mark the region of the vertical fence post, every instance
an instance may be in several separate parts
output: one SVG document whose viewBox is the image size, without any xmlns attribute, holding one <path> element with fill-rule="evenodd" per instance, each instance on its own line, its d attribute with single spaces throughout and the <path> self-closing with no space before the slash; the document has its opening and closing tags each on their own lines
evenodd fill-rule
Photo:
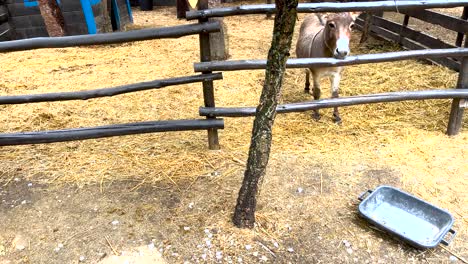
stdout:
<svg viewBox="0 0 468 264">
<path fill-rule="evenodd" d="M 271 13 L 267 13 L 266 16 L 267 19 L 272 18 L 272 14 Z M 266 4 L 272 4 L 272 0 L 266 0 Z"/>
<path fill-rule="evenodd" d="M 462 124 L 463 116 L 464 109 L 461 107 L 461 103 L 466 102 L 466 99 L 455 99 L 452 101 L 452 105 L 448 124 L 447 133 L 449 136 L 456 135 L 460 132 Z M 464 89 L 468 88 L 468 57 L 464 56 L 461 62 L 458 81 L 457 82 L 457 89 Z M 468 37 L 465 41 L 464 47 L 468 49 Z"/>
<path fill-rule="evenodd" d="M 207 31 L 199 34 L 200 52 L 200 56 L 201 62 L 211 61 L 210 35 Z M 215 107 L 214 89 L 213 85 L 213 81 L 202 81 L 203 89 L 204 103 L 205 107 Z M 220 149 L 218 135 L 218 130 L 211 127 L 208 131 L 208 139 L 209 149 L 214 150 Z M 198 0 L 198 10 L 208 9 L 208 0 Z M 204 23 L 208 22 L 208 18 L 200 18 L 198 23 Z M 211 71 L 204 71 L 203 74 L 212 73 Z M 212 119 L 216 117 L 208 117 L 206 118 Z"/>
<path fill-rule="evenodd" d="M 407 27 L 409 23 L 410 16 L 408 15 L 404 15 L 404 19 L 402 24 L 402 28 L 400 30 L 399 38 L 398 42 L 401 46 L 402 45 L 402 41 L 403 39 L 402 35 L 403 29 Z"/>
<path fill-rule="evenodd" d="M 463 39 L 464 34 L 459 32 L 457 35 L 456 43 L 455 44 L 456 46 L 461 47 Z M 463 12 L 461 18 L 461 19 L 466 20 L 468 19 L 468 7 L 465 6 L 463 10 Z"/>
</svg>

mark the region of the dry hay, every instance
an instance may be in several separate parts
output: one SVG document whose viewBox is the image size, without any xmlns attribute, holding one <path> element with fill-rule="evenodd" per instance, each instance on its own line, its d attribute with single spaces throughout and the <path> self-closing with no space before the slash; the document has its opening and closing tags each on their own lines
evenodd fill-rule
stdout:
<svg viewBox="0 0 468 264">
<path fill-rule="evenodd" d="M 465 114 L 463 132 L 457 137 L 450 138 L 444 135 L 450 107 L 450 100 L 425 101 L 367 105 L 342 108 L 343 126 L 336 126 L 331 120 L 331 110 L 322 110 L 323 117 L 320 122 L 313 121 L 309 113 L 279 115 L 275 124 L 272 160 L 277 163 L 290 156 L 302 161 L 297 164 L 312 164 L 324 170 L 341 184 L 352 183 L 364 178 L 362 167 L 382 166 L 398 171 L 403 185 L 416 194 L 454 212 L 461 228 L 466 224 L 468 198 L 466 194 L 468 165 L 468 121 Z M 171 182 L 177 189 L 182 183 L 193 182 L 202 177 L 209 177 L 212 182 L 233 183 L 228 178 L 233 175 L 239 178 L 242 173 L 250 140 L 252 118 L 226 118 L 224 130 L 220 131 L 221 151 L 207 151 L 206 131 L 151 134 L 31 146 L 3 147 L 0 156 L 1 180 L 6 182 L 19 175 L 31 180 L 82 185 L 90 183 L 100 183 L 103 188 L 115 181 L 133 180 L 137 189 L 142 183 Z M 0 54 L 2 77 L 0 81 L 0 94 L 4 95 L 83 90 L 193 74 L 192 63 L 199 60 L 198 36 L 192 36 L 174 40 L 159 40 L 85 48 L 50 49 Z M 198 118 L 197 110 L 203 101 L 200 83 L 101 99 L 8 106 L 0 106 L 2 132 L 33 131 L 154 120 Z M 393 91 L 454 88 L 458 74 L 443 67 L 411 61 L 347 67 L 341 83 L 341 95 L 346 96 Z M 273 22 L 260 16 L 245 16 L 225 18 L 229 31 L 231 59 L 265 58 L 269 47 Z M 224 72 L 224 80 L 215 82 L 217 106 L 254 106 L 258 101 L 264 77 L 264 71 Z M 283 103 L 310 100 L 311 96 L 303 93 L 304 75 L 301 70 L 288 70 L 285 77 L 282 98 Z M 155 12 L 135 12 L 135 27 L 164 26 L 188 23 L 175 20 L 171 9 L 162 9 Z M 356 34 L 352 44 L 354 53 L 375 53 L 398 50 L 396 46 L 374 40 L 361 47 L 356 44 L 360 34 Z M 276 236 L 285 230 L 281 216 L 260 212 L 259 222 L 279 222 Z M 285 202 L 283 196 L 269 201 L 269 207 Z M 324 81 L 323 97 L 329 97 L 328 83 Z M 237 190 L 238 186 L 232 186 L 228 189 Z"/>
</svg>

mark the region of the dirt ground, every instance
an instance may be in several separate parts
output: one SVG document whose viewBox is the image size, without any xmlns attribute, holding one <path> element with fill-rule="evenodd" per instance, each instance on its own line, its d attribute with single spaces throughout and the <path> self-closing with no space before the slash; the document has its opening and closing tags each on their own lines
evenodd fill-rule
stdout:
<svg viewBox="0 0 468 264">
<path fill-rule="evenodd" d="M 450 104 L 449 100 L 423 101 L 350 107 L 341 109 L 343 125 L 332 124 L 330 110 L 321 111 L 324 115 L 320 122 L 313 121 L 309 113 L 279 115 L 275 124 L 272 155 L 258 202 L 257 225 L 253 230 L 239 230 L 230 223 L 247 156 L 252 118 L 226 118 L 224 130 L 220 131 L 221 151 L 207 151 L 205 131 L 162 133 L 30 146 L 3 147 L 0 156 L 0 263 L 367 263 L 461 263 L 468 258 L 468 121 L 465 114 L 462 134 L 448 138 L 444 133 Z M 193 74 L 193 62 L 199 60 L 197 36 L 171 40 L 159 40 L 95 47 L 41 50 L 0 54 L 1 65 L 0 94 L 6 95 L 91 89 L 154 79 Z M 128 122 L 199 117 L 196 110 L 203 102 L 200 84 L 191 84 L 154 91 L 149 91 L 98 100 L 7 106 L 0 106 L 1 133 L 79 127 Z M 420 251 L 396 240 L 368 224 L 357 215 L 358 196 L 363 192 L 381 185 L 391 185 L 402 189 L 450 211 L 456 218 L 454 228 L 459 232 L 450 246 Z M 458 75 L 445 68 L 412 61 L 348 67 L 342 81 L 342 96 L 390 91 L 454 87 Z M 261 16 L 225 18 L 229 34 L 231 59 L 264 58 L 268 51 L 273 22 Z M 224 80 L 215 82 L 218 106 L 251 106 L 257 103 L 264 75 L 263 71 L 223 72 Z M 151 12 L 134 11 L 136 27 L 165 26 L 188 23 L 175 20 L 175 8 L 159 8 Z M 287 70 L 281 101 L 286 102 L 311 100 L 302 90 L 304 78 L 301 70 Z M 398 50 L 392 45 L 375 39 L 359 47 L 357 32 L 351 44 L 354 54 Z"/>
</svg>

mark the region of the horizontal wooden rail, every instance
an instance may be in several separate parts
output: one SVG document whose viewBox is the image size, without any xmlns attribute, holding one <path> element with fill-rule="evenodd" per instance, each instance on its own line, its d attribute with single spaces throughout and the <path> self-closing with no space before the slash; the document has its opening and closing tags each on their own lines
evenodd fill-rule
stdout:
<svg viewBox="0 0 468 264">
<path fill-rule="evenodd" d="M 216 21 L 200 24 L 193 24 L 169 27 L 144 29 L 124 32 L 109 33 L 90 35 L 83 35 L 59 37 L 46 37 L 0 42 L 0 52 L 18 51 L 45 48 L 59 48 L 80 46 L 104 44 L 111 44 L 154 39 L 169 38 L 178 38 L 184 36 L 202 33 L 203 32 L 216 32 L 220 31 L 220 23 Z"/>
<path fill-rule="evenodd" d="M 439 25 L 447 29 L 462 33 L 468 33 L 468 21 L 458 18 L 428 10 L 407 10 L 402 12 L 402 13 L 418 19 L 429 23 Z"/>
<path fill-rule="evenodd" d="M 156 121 L 133 123 L 83 128 L 61 130 L 30 132 L 6 134 L 0 134 L 0 146 L 16 145 L 37 144 L 59 142 L 110 137 L 117 136 L 138 134 L 158 132 L 178 131 L 199 130 L 205 130 L 209 128 L 224 129 L 224 121 L 221 119 L 196 119 L 194 120 L 180 120 Z"/>
<path fill-rule="evenodd" d="M 11 104 L 20 104 L 40 102 L 75 100 L 86 100 L 94 98 L 114 96 L 121 94 L 153 89 L 157 89 L 169 86 L 176 85 L 207 81 L 208 80 L 217 80 L 222 79 L 222 73 L 215 73 L 213 74 L 203 74 L 191 76 L 166 79 L 143 82 L 109 88 L 72 92 L 52 93 L 25 95 L 7 96 L 0 96 L 0 105 Z"/>
<path fill-rule="evenodd" d="M 448 8 L 468 5 L 468 0 L 441 0 L 399 1 L 386 1 L 364 2 L 332 3 L 328 2 L 322 3 L 300 3 L 298 6 L 297 11 L 301 13 L 330 12 L 359 11 L 397 11 L 413 9 L 442 8 Z M 245 5 L 234 7 L 216 8 L 204 10 L 198 10 L 188 11 L 185 17 L 189 20 L 212 17 L 219 17 L 239 15 L 260 14 L 275 13 L 275 4 L 262 4 L 260 5 Z"/>
<path fill-rule="evenodd" d="M 437 90 L 419 91 L 397 92 L 375 94 L 360 96 L 343 97 L 339 98 L 327 99 L 280 105 L 276 108 L 278 113 L 282 113 L 301 112 L 318 109 L 327 108 L 347 106 L 388 102 L 395 102 L 413 100 L 441 99 L 460 98 L 468 98 L 468 89 L 451 89 L 447 90 Z M 254 116 L 256 112 L 256 107 L 218 107 L 212 108 L 206 107 L 202 107 L 198 110 L 201 116 L 230 117 L 239 117 Z"/>
<path fill-rule="evenodd" d="M 290 59 L 287 61 L 286 68 L 302 68 L 319 67 L 344 66 L 382 62 L 387 62 L 411 59 L 421 59 L 447 57 L 459 57 L 468 56 L 468 48 L 455 48 L 451 49 L 440 49 L 424 50 L 404 51 L 375 54 L 369 54 L 353 56 L 349 56 L 344 59 L 322 58 L 312 58 Z M 247 70 L 257 70 L 266 68 L 267 60 L 239 60 L 237 61 L 216 61 L 195 63 L 194 68 L 196 72 L 211 71 L 224 71 Z"/>
</svg>

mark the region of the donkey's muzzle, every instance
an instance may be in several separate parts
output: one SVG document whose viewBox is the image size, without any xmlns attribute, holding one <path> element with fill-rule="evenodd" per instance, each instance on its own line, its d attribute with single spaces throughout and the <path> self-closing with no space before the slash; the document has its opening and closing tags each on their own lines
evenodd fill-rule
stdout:
<svg viewBox="0 0 468 264">
<path fill-rule="evenodd" d="M 339 38 L 336 43 L 336 48 L 334 52 L 333 56 L 338 59 L 343 59 L 350 54 L 349 42 L 349 38 Z"/>
</svg>

